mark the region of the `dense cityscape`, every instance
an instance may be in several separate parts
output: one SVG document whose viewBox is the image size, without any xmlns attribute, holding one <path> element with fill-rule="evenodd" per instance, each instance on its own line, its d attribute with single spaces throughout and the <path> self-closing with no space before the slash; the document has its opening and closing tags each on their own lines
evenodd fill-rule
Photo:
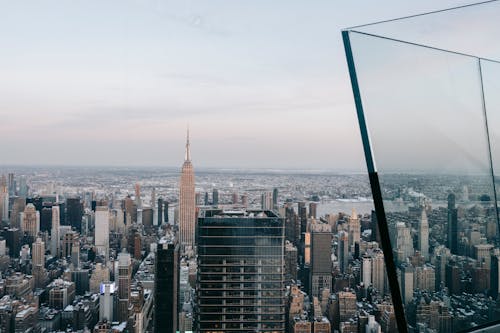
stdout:
<svg viewBox="0 0 500 333">
<path fill-rule="evenodd" d="M 315 171 L 205 169 L 194 172 L 188 135 L 182 171 L 176 168 L 0 167 L 0 215 L 2 222 L 0 245 L 0 332 L 220 332 L 359 333 L 397 332 L 395 315 L 368 180 L 365 174 L 338 174 Z M 403 302 L 411 331 L 421 333 L 454 332 L 500 318 L 498 303 L 500 256 L 492 192 L 482 177 L 385 175 L 381 177 L 391 241 Z"/>
</svg>

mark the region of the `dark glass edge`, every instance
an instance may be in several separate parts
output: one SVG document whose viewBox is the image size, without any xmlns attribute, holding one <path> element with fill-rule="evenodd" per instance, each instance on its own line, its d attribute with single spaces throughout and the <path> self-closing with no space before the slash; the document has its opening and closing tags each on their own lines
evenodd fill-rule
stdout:
<svg viewBox="0 0 500 333">
<path fill-rule="evenodd" d="M 376 171 L 367 127 L 362 104 L 361 95 L 358 82 L 354 61 L 349 35 L 349 31 L 343 30 L 342 34 L 351 83 L 362 140 L 372 193 L 379 229 L 386 268 L 396 320 L 398 331 L 402 333 L 407 333 L 408 329 L 401 293 L 397 276 L 396 266 L 394 261 L 387 222 L 383 203 L 378 175 Z"/>
</svg>

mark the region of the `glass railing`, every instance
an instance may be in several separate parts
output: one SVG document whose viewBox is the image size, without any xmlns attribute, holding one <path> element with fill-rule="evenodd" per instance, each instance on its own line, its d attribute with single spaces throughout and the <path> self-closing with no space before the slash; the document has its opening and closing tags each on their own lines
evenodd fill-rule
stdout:
<svg viewBox="0 0 500 333">
<path fill-rule="evenodd" d="M 342 32 L 370 180 L 399 332 L 460 332 L 491 325 L 500 319 L 499 290 L 500 253 L 498 231 L 499 148 L 500 130 L 500 61 L 500 51 L 496 42 L 500 32 L 496 18 L 500 17 L 500 5 L 496 1 L 346 29 Z"/>
</svg>

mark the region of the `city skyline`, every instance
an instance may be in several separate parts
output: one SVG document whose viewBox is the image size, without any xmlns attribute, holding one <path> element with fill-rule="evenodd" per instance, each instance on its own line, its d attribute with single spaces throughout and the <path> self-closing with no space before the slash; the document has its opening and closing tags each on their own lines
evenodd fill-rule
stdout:
<svg viewBox="0 0 500 333">
<path fill-rule="evenodd" d="M 202 3 L 173 1 L 163 4 L 152 1 L 131 1 L 116 3 L 77 2 L 66 4 L 47 2 L 45 6 L 30 7 L 19 3 L 7 3 L 1 17 L 0 28 L 10 33 L 0 36 L 5 51 L 0 56 L 0 68 L 4 74 L 0 80 L 1 111 L 0 138 L 13 143 L 10 147 L 0 146 L 1 163 L 12 165 L 22 164 L 93 165 L 175 166 L 182 153 L 181 143 L 185 126 L 189 121 L 193 134 L 193 152 L 198 158 L 198 167 L 245 167 L 326 169 L 364 171 L 364 162 L 339 32 L 343 28 L 361 23 L 464 4 L 466 1 L 445 1 L 438 4 L 429 0 L 416 3 L 402 3 L 395 1 L 350 3 L 321 2 L 309 7 L 294 1 L 280 4 L 251 3 L 237 6 L 225 0 L 208 7 Z M 29 149 L 34 142 L 49 149 Z M 300 151 L 301 159 L 294 157 Z"/>
</svg>

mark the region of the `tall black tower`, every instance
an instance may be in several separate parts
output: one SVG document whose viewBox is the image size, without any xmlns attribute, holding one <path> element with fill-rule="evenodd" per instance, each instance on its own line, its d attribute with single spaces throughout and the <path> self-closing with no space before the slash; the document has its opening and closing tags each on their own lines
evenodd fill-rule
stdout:
<svg viewBox="0 0 500 333">
<path fill-rule="evenodd" d="M 178 328 L 178 321 L 179 277 L 179 264 L 180 260 L 179 251 L 179 246 L 176 241 L 172 239 L 162 238 L 157 245 L 157 250 L 155 262 L 156 270 L 155 274 L 154 317 L 154 333 L 175 333 Z"/>
<path fill-rule="evenodd" d="M 157 219 L 157 225 L 161 225 L 163 221 L 163 200 L 162 198 L 158 198 L 157 203 L 158 210 Z"/>
<path fill-rule="evenodd" d="M 66 201 L 66 224 L 74 228 L 79 232 L 81 232 L 81 227 L 83 212 L 83 205 L 79 197 L 75 197 L 73 198 L 68 198 Z"/>
<path fill-rule="evenodd" d="M 447 244 L 452 254 L 458 254 L 458 229 L 457 210 L 455 204 L 455 196 L 452 192 L 448 196 L 448 205 L 447 224 L 448 222 L 447 229 Z"/>
</svg>

